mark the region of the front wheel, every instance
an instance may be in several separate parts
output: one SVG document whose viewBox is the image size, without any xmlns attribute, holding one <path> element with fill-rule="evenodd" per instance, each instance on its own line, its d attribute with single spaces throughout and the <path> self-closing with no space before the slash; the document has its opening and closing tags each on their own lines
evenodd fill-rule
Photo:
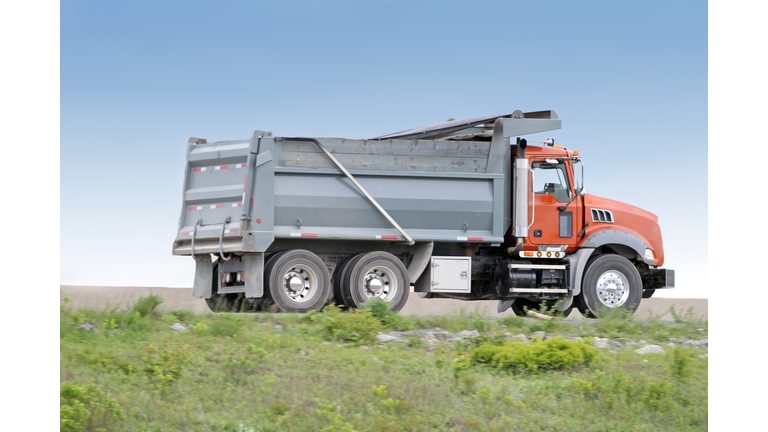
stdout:
<svg viewBox="0 0 768 432">
<path fill-rule="evenodd" d="M 639 306 L 642 296 L 642 280 L 638 271 L 630 261 L 622 256 L 610 254 L 597 256 L 589 261 L 582 281 L 581 292 L 574 300 L 578 309 L 587 318 L 598 318 L 604 316 L 609 310 L 624 310 L 633 314 Z"/>
</svg>

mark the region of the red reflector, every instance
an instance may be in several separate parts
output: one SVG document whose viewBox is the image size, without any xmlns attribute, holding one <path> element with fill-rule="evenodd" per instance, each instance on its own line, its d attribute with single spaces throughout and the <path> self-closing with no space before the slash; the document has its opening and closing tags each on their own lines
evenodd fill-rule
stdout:
<svg viewBox="0 0 768 432">
<path fill-rule="evenodd" d="M 253 209 L 254 199 L 255 198 L 251 198 L 250 205 L 250 209 Z"/>
<path fill-rule="evenodd" d="M 227 169 L 228 167 L 228 165 L 224 165 L 219 167 L 221 169 Z"/>
<path fill-rule="evenodd" d="M 246 173 L 245 178 L 243 192 L 246 192 L 247 179 L 247 175 Z"/>
<path fill-rule="evenodd" d="M 257 223 L 261 223 L 262 222 L 261 218 L 257 218 Z"/>
<path fill-rule="evenodd" d="M 483 238 L 472 237 L 468 237 L 467 240 L 468 241 L 483 241 Z"/>
<path fill-rule="evenodd" d="M 304 237 L 315 237 L 319 236 L 317 234 L 307 233 L 302 233 L 301 236 Z"/>
<path fill-rule="evenodd" d="M 195 168 L 194 167 L 193 172 L 198 172 L 202 171 L 202 168 Z"/>
<path fill-rule="evenodd" d="M 381 239 L 397 239 L 397 236 L 393 235 L 383 235 L 382 234 Z"/>
</svg>

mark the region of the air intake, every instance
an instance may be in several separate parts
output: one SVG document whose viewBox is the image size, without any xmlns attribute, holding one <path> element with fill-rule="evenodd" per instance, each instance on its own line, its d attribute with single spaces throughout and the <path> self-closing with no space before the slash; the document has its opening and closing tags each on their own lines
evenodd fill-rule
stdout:
<svg viewBox="0 0 768 432">
<path fill-rule="evenodd" d="M 591 209 L 592 220 L 593 222 L 614 223 L 614 219 L 611 211 L 598 209 Z"/>
</svg>

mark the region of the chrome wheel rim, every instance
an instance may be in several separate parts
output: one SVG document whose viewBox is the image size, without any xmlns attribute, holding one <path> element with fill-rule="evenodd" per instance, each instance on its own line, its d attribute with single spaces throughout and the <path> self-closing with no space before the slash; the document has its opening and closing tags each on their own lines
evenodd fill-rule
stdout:
<svg viewBox="0 0 768 432">
<path fill-rule="evenodd" d="M 363 279 L 363 291 L 367 299 L 380 298 L 388 302 L 394 298 L 399 288 L 396 276 L 393 270 L 385 266 L 376 266 L 367 271 Z"/>
<path fill-rule="evenodd" d="M 600 302 L 604 307 L 613 308 L 621 306 L 626 302 L 630 291 L 630 287 L 628 279 L 623 273 L 615 270 L 610 270 L 601 274 L 597 281 L 596 288 L 597 295 Z"/>
<path fill-rule="evenodd" d="M 283 276 L 283 288 L 288 297 L 295 302 L 301 303 L 309 301 L 313 296 L 317 289 L 318 281 L 318 276 L 309 266 L 298 264 L 291 267 Z"/>
</svg>

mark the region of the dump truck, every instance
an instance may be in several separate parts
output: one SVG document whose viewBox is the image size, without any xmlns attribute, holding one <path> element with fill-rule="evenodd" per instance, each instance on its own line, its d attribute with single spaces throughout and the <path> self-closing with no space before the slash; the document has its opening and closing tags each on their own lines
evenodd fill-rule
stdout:
<svg viewBox="0 0 768 432">
<path fill-rule="evenodd" d="M 664 269 L 664 248 L 657 216 L 638 207 L 584 193 L 584 168 L 578 152 L 555 144 L 553 139 L 531 143 L 523 136 L 561 129 L 561 121 L 554 111 L 516 112 L 509 114 L 448 121 L 369 139 L 282 137 L 257 129 L 249 139 L 211 142 L 195 137 L 188 139 L 180 216 L 172 254 L 195 259 L 193 296 L 205 299 L 212 310 L 306 312 L 332 304 L 345 308 L 359 308 L 366 301 L 379 297 L 399 312 L 414 291 L 422 298 L 448 298 L 468 301 L 498 300 L 498 313 L 511 309 L 517 315 L 543 309 L 567 316 L 575 306 L 584 316 L 596 318 L 618 308 L 634 313 L 643 298 L 650 298 L 657 289 L 674 288 L 675 270 Z"/>
</svg>

